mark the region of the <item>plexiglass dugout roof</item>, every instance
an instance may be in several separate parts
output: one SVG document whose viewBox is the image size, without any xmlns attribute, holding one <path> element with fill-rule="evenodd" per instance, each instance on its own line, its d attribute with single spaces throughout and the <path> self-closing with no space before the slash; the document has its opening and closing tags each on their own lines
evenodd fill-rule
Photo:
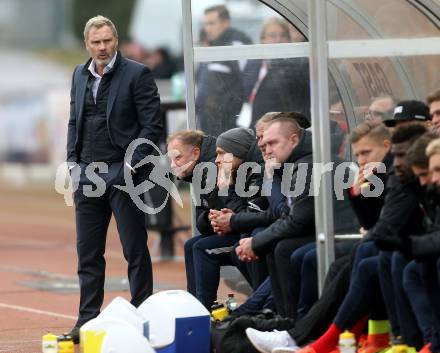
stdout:
<svg viewBox="0 0 440 353">
<path fill-rule="evenodd" d="M 345 138 L 352 128 L 371 116 L 371 102 L 378 97 L 391 97 L 396 101 L 406 99 L 425 100 L 429 93 L 440 87 L 440 0 L 434 0 L 265 0 L 217 1 L 209 0 L 182 0 L 184 26 L 183 30 L 187 95 L 188 127 L 201 128 L 207 132 L 216 135 L 229 128 L 239 125 L 253 127 L 257 115 L 266 110 L 270 111 L 295 110 L 302 111 L 311 103 L 311 110 L 306 109 L 312 123 L 315 162 L 328 162 L 337 159 L 352 160 L 350 147 Z M 333 257 L 333 237 L 335 226 L 331 196 L 331 180 L 325 178 L 319 183 L 323 191 L 316 199 L 316 211 L 317 235 L 320 252 L 321 278 Z M 207 31 L 204 9 L 219 3 L 226 5 L 230 13 L 232 27 L 236 30 L 229 41 L 209 40 L 209 36 L 215 36 L 215 29 Z M 276 18 L 289 22 L 289 36 L 284 35 L 281 27 L 267 25 Z M 251 115 L 243 109 L 250 101 L 252 108 Z M 268 67 L 265 76 L 261 66 L 262 61 Z M 268 83 L 263 80 L 269 81 L 270 74 L 275 77 Z"/>
</svg>

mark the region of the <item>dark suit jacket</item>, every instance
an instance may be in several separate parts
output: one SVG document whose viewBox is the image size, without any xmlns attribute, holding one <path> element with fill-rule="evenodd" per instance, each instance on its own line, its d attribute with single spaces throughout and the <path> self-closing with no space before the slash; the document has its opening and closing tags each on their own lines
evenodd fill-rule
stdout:
<svg viewBox="0 0 440 353">
<path fill-rule="evenodd" d="M 107 105 L 107 124 L 111 141 L 116 146 L 126 150 L 129 144 L 137 138 L 146 138 L 157 144 L 163 130 L 163 126 L 160 114 L 160 100 L 156 85 L 149 69 L 145 65 L 123 58 L 119 52 L 115 64 Z M 88 69 L 91 59 L 87 63 L 77 66 L 74 70 L 71 89 L 70 118 L 68 125 L 67 150 L 67 162 L 79 162 L 79 155 L 81 144 L 83 122 L 82 118 L 87 81 L 89 76 Z M 137 147 L 130 165 L 134 166 L 147 155 L 153 152 L 152 147 L 146 144 Z"/>
</svg>

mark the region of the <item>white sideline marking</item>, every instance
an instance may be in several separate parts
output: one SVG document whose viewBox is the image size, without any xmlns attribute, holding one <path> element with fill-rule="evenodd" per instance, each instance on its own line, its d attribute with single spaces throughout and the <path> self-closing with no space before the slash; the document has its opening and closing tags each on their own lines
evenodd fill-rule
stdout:
<svg viewBox="0 0 440 353">
<path fill-rule="evenodd" d="M 68 315 L 61 314 L 53 312 L 35 309 L 21 306 L 7 304 L 5 303 L 0 303 L 0 307 L 21 311 L 28 312 L 36 314 L 51 316 L 68 319 L 75 320 L 77 319 L 77 317 Z"/>
</svg>

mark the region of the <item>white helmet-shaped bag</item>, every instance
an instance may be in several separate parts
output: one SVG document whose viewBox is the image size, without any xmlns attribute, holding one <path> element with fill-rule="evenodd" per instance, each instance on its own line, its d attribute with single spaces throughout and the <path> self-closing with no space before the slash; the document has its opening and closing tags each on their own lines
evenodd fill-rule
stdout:
<svg viewBox="0 0 440 353">
<path fill-rule="evenodd" d="M 115 325 L 108 328 L 106 334 L 102 343 L 101 352 L 99 353 L 156 353 L 146 338 L 130 325 Z"/>
</svg>

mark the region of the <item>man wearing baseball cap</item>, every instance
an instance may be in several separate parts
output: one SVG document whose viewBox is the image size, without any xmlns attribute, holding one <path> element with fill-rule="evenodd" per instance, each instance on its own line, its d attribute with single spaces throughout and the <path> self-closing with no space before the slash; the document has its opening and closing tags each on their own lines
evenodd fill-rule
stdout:
<svg viewBox="0 0 440 353">
<path fill-rule="evenodd" d="M 384 120 L 384 124 L 388 127 L 395 127 L 405 123 L 414 122 L 420 122 L 424 123 L 429 120 L 431 120 L 428 106 L 424 103 L 420 101 L 414 100 L 405 100 L 399 102 L 394 109 L 394 113 L 392 117 L 388 119 Z"/>
</svg>

